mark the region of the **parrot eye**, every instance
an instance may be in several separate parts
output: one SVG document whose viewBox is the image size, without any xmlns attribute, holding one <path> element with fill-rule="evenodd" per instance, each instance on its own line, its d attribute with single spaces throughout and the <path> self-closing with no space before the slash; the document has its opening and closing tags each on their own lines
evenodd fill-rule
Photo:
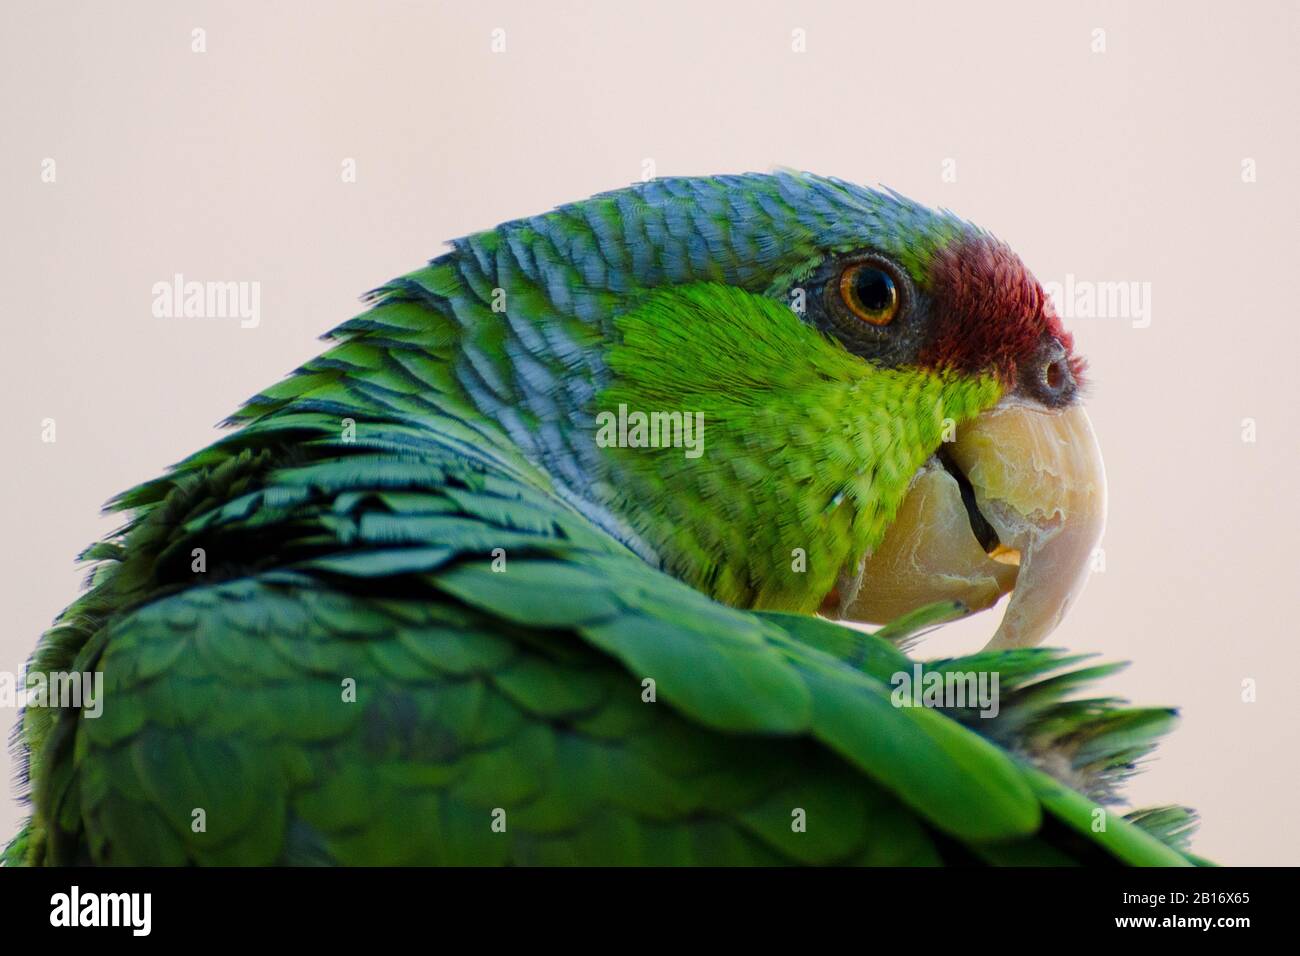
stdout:
<svg viewBox="0 0 1300 956">
<path fill-rule="evenodd" d="M 905 364 L 914 358 L 925 333 L 925 311 L 917 305 L 922 303 L 906 269 L 875 250 L 861 249 L 827 259 L 807 281 L 816 293 L 808 302 L 808 317 L 812 324 L 834 338 L 848 351 L 860 357 L 891 367 Z"/>
<path fill-rule="evenodd" d="M 893 320 L 899 309 L 900 298 L 895 280 L 885 270 L 872 263 L 856 263 L 850 265 L 842 272 L 839 283 L 839 291 L 844 304 L 854 316 L 872 325 L 879 326 L 887 325 Z"/>
</svg>

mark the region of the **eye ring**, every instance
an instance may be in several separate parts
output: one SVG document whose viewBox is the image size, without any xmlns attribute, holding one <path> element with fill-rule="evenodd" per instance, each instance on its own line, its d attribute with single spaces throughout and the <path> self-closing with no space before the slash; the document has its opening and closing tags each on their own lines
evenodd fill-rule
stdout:
<svg viewBox="0 0 1300 956">
<path fill-rule="evenodd" d="M 861 261 L 848 264 L 841 273 L 838 283 L 839 296 L 843 305 L 855 318 L 872 326 L 881 327 L 889 325 L 899 313 L 902 302 L 898 283 L 890 272 L 874 261 Z"/>
</svg>

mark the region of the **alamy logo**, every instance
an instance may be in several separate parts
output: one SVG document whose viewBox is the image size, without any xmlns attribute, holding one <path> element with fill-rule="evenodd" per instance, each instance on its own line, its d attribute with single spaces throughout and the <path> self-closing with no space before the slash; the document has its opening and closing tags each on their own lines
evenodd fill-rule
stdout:
<svg viewBox="0 0 1300 956">
<path fill-rule="evenodd" d="M 704 416 L 702 412 L 655 412 L 629 411 L 626 404 L 620 402 L 617 413 L 603 410 L 596 415 L 597 430 L 596 442 L 599 447 L 644 448 L 683 448 L 686 459 L 696 459 L 702 455 L 704 442 Z"/>
<path fill-rule="evenodd" d="M 25 674 L 21 679 L 12 672 L 0 672 L 0 707 L 55 708 L 69 708 L 80 709 L 84 717 L 93 719 L 101 716 L 103 709 L 103 672 L 54 672 L 46 673 L 33 671 Z"/>
<path fill-rule="evenodd" d="M 148 936 L 151 931 L 151 893 L 81 893 L 77 885 L 73 885 L 68 893 L 56 893 L 51 898 L 50 924 L 55 927 L 131 927 L 134 936 Z"/>
<path fill-rule="evenodd" d="M 242 328 L 256 328 L 260 323 L 260 281 L 186 281 L 182 274 L 176 273 L 170 281 L 158 281 L 152 287 L 152 315 L 158 318 L 238 318 Z"/>
<path fill-rule="evenodd" d="M 932 670 L 924 673 L 921 663 L 914 663 L 912 672 L 898 671 L 891 676 L 890 682 L 894 689 L 891 694 L 891 702 L 895 707 L 962 708 L 978 708 L 981 718 L 996 718 L 999 712 L 999 674 L 995 671 L 948 671 Z"/>
<path fill-rule="evenodd" d="M 1044 290 L 1053 303 L 1057 315 L 1064 319 L 1129 319 L 1134 328 L 1148 328 L 1151 323 L 1151 283 L 1132 281 L 1096 281 L 1076 279 L 1074 273 L 1067 273 L 1064 283 L 1052 281 L 1043 283 Z"/>
</svg>

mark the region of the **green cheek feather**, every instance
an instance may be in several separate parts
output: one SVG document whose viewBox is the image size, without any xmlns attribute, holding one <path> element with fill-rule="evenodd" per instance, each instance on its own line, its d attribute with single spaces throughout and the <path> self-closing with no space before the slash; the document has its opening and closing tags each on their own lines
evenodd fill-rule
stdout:
<svg viewBox="0 0 1300 956">
<path fill-rule="evenodd" d="M 703 440 L 699 458 L 688 457 L 678 448 L 608 447 L 608 466 L 599 493 L 609 506 L 623 514 L 673 573 L 719 600 L 737 606 L 808 612 L 816 609 L 842 571 L 877 546 L 918 468 L 939 446 L 945 433 L 995 404 L 1002 389 L 993 377 L 965 377 L 918 369 L 882 370 L 843 350 L 778 302 L 726 286 L 699 283 L 656 293 L 615 321 L 618 339 L 609 352 L 610 384 L 600 395 L 597 406 L 606 411 L 679 412 L 702 416 Z"/>
</svg>

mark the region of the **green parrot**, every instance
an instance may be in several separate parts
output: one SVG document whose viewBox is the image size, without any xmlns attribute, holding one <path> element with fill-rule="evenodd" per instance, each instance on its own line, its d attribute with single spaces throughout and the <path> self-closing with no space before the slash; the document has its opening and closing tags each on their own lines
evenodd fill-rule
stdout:
<svg viewBox="0 0 1300 956">
<path fill-rule="evenodd" d="M 1177 805 L 1120 815 L 1116 791 L 1176 716 L 1077 692 L 1116 668 L 1038 645 L 1076 598 L 1105 521 L 1105 474 L 1081 401 L 1085 368 L 1040 286 L 1009 247 L 971 224 L 893 194 L 800 172 L 651 180 L 454 241 L 450 252 L 368 294 L 366 311 L 328 333 L 329 350 L 241 406 L 224 437 L 110 503 L 126 524 L 81 556 L 93 564 L 86 590 L 41 638 L 27 675 L 83 674 L 102 700 L 28 703 L 16 736 L 32 813 L 3 855 L 7 864 L 711 864 L 1186 864 L 1195 815 Z M 967 658 L 922 661 L 907 654 L 923 631 L 1011 594 L 1004 620 L 987 648 Z M 839 622 L 886 624 L 875 634 Z"/>
</svg>

